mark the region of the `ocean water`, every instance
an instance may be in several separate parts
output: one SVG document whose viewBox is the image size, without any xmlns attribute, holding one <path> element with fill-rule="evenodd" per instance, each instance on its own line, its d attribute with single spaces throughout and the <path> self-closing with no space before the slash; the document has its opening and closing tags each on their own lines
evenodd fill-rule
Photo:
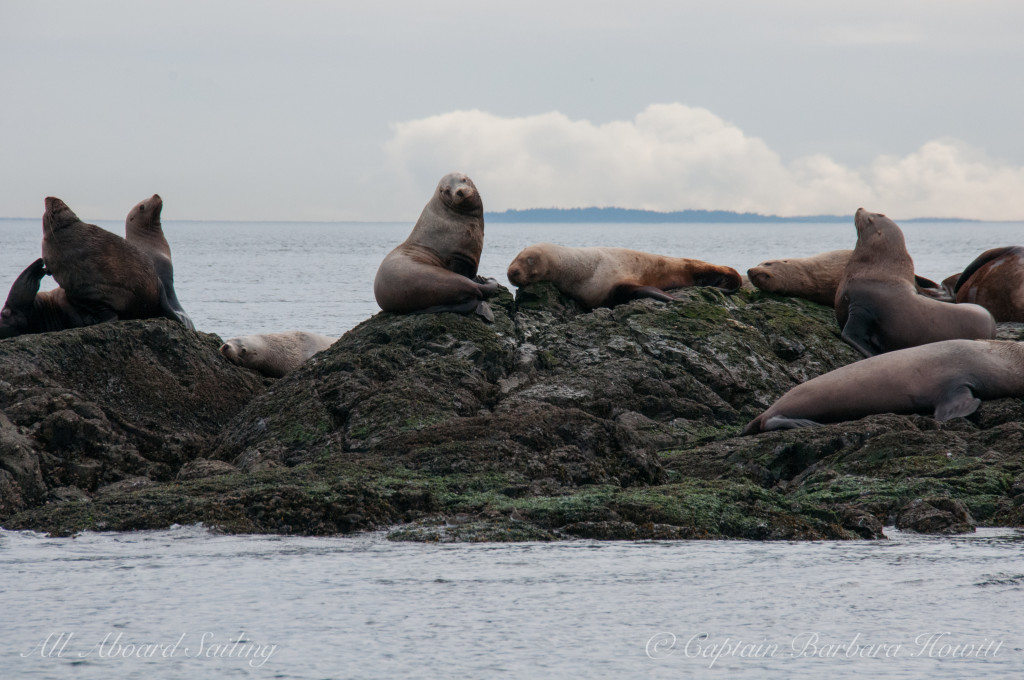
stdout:
<svg viewBox="0 0 1024 680">
<path fill-rule="evenodd" d="M 390 543 L 379 533 L 343 538 L 224 536 L 196 527 L 177 527 L 167 531 L 123 534 L 84 534 L 70 540 L 0 530 L 0 678 L 122 678 L 518 678 L 804 678 L 841 677 L 907 678 L 1024 677 L 1024 642 L 1019 611 L 1024 602 L 1024 532 L 988 529 L 962 537 L 924 537 L 887 529 L 890 540 L 867 543 L 641 542 L 437 546 Z M 411 224 L 166 222 L 164 227 L 174 255 L 177 295 L 199 329 L 223 336 L 297 329 L 338 335 L 377 312 L 371 285 L 378 263 L 409 231 Z M 518 251 L 534 242 L 620 246 L 711 261 L 744 270 L 763 260 L 852 247 L 855 238 L 852 224 L 579 225 L 489 224 L 480 271 L 506 284 L 505 269 Z M 1021 243 L 1024 224 L 917 223 L 903 226 L 918 272 L 937 281 L 961 269 L 987 248 Z M 0 287 L 8 285 L 39 254 L 39 220 L 0 220 Z M 99 223 L 120 233 L 120 222 Z"/>
<path fill-rule="evenodd" d="M 164 221 L 164 230 L 173 251 L 176 295 L 199 329 L 227 338 L 239 335 L 299 329 L 337 336 L 379 311 L 371 289 L 376 269 L 383 257 L 409 234 L 411 223 L 269 223 Z M 532 243 L 548 241 L 571 246 L 618 246 L 682 257 L 691 257 L 734 267 L 742 273 L 763 260 L 781 257 L 800 257 L 855 245 L 856 236 L 852 221 L 847 224 L 487 224 L 480 272 L 511 288 L 504 273 L 518 252 Z M 1024 223 L 910 223 L 902 227 L 918 273 L 937 281 L 958 272 L 987 248 L 1024 243 Z M 41 221 L 0 219 L 0 288 L 7 289 L 20 272 L 40 255 Z M 123 222 L 99 221 L 98 225 L 123 235 Z M 44 288 L 56 285 L 47 277 Z"/>
<path fill-rule="evenodd" d="M 1 677 L 23 679 L 304 678 L 807 678 L 1020 678 L 1024 672 L 1024 639 L 1019 611 L 1024 594 L 1024 532 L 986 528 L 968 536 L 938 538 L 888 531 L 890 540 L 869 542 L 761 543 L 740 541 L 451 545 L 388 543 L 379 533 L 347 538 L 294 538 L 214 535 L 198 527 L 176 527 L 166 531 L 119 534 L 84 534 L 74 539 L 54 539 L 26 532 L 0 532 L 0 621 L 5 638 L 0 650 Z"/>
</svg>

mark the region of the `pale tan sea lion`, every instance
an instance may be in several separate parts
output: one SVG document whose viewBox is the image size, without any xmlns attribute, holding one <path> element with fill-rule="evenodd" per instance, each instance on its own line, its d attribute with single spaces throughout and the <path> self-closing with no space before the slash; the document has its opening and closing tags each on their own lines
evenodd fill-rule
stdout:
<svg viewBox="0 0 1024 680">
<path fill-rule="evenodd" d="M 913 413 L 932 414 L 939 422 L 973 413 L 983 400 L 1024 395 L 1024 343 L 992 340 L 947 340 L 899 350 L 861 360 L 812 379 L 791 389 L 743 429 L 744 435 L 774 430 L 846 421 L 883 413 L 909 414 Z"/>
<path fill-rule="evenodd" d="M 220 348 L 220 353 L 233 363 L 259 372 L 268 377 L 280 378 L 299 367 L 315 354 L 330 347 L 338 338 L 302 331 L 289 331 L 274 333 L 248 335 L 229 339 Z"/>
<path fill-rule="evenodd" d="M 991 249 L 983 253 L 970 264 L 961 274 L 954 286 L 957 303 L 974 303 L 982 306 L 989 310 L 997 322 L 1024 322 L 1024 246 L 1010 246 Z"/>
<path fill-rule="evenodd" d="M 160 195 L 154 194 L 151 198 L 141 201 L 128 214 L 125 225 L 126 240 L 147 254 L 151 259 L 157 274 L 161 281 L 170 306 L 184 325 L 194 330 L 194 324 L 179 302 L 173 284 L 173 267 L 170 248 L 162 229 L 161 218 L 163 203 Z"/>
<path fill-rule="evenodd" d="M 855 220 L 858 236 L 856 248 L 844 272 L 836 297 L 835 314 L 845 340 L 866 356 L 943 340 L 994 338 L 996 330 L 993 316 L 981 306 L 968 304 L 948 304 L 917 294 L 914 281 L 913 261 L 906 249 L 903 233 L 894 222 L 882 214 L 870 213 L 861 208 L 856 213 Z"/>
<path fill-rule="evenodd" d="M 572 248 L 549 243 L 533 244 L 520 252 L 509 266 L 507 274 L 510 282 L 518 288 L 539 281 L 550 281 L 564 294 L 573 298 L 586 308 L 609 307 L 637 298 L 648 297 L 664 301 L 677 299 L 664 292 L 669 289 L 693 286 L 714 286 L 731 293 L 739 289 L 743 278 L 734 269 L 693 259 L 672 257 L 621 248 L 603 247 Z"/>
<path fill-rule="evenodd" d="M 748 276 L 752 284 L 762 291 L 810 300 L 830 307 L 834 305 L 837 290 L 847 264 L 854 251 L 849 249 L 829 251 L 805 258 L 787 258 L 765 261 L 748 270 Z M 950 292 L 927 278 L 915 274 L 914 281 L 918 293 L 944 301 L 953 302 L 953 297 Z"/>
<path fill-rule="evenodd" d="M 45 200 L 46 209 L 43 218 L 42 254 L 46 269 L 60 285 L 71 304 L 92 323 L 122 319 L 136 319 L 164 317 L 180 321 L 176 312 L 171 308 L 162 284 L 148 255 L 121 237 L 97 226 L 82 222 L 62 200 L 48 196 Z"/>
<path fill-rule="evenodd" d="M 470 178 L 460 173 L 450 173 L 441 179 L 432 197 L 425 207 L 408 238 L 388 254 L 380 264 L 374 282 L 374 296 L 382 310 L 395 313 L 475 312 L 492 322 L 493 314 L 484 300 L 498 291 L 497 281 L 477 276 L 484 235 L 483 205 L 478 191 Z"/>
</svg>

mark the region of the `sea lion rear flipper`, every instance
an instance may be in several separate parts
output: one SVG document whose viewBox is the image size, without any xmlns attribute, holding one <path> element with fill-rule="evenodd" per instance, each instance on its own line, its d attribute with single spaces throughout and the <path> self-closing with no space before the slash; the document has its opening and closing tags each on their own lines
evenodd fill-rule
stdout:
<svg viewBox="0 0 1024 680">
<path fill-rule="evenodd" d="M 884 351 L 878 336 L 876 318 L 865 307 L 850 307 L 846 322 L 842 329 L 842 339 L 851 345 L 867 357 L 876 356 Z"/>
<path fill-rule="evenodd" d="M 934 414 L 935 419 L 941 422 L 957 417 L 967 416 L 974 412 L 980 406 L 981 400 L 975 397 L 967 385 L 960 385 L 943 398 L 936 406 Z"/>
</svg>

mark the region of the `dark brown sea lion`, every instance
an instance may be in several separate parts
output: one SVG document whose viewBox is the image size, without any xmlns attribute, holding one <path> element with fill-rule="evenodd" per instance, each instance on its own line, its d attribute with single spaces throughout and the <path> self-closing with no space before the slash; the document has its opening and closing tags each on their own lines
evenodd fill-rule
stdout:
<svg viewBox="0 0 1024 680">
<path fill-rule="evenodd" d="M 64 291 L 69 302 L 78 310 L 96 322 L 126 319 L 164 317 L 180 321 L 178 314 L 171 308 L 161 281 L 148 255 L 121 237 L 96 226 L 82 222 L 64 202 L 49 196 L 44 203 L 42 254 L 46 268 Z"/>
<path fill-rule="evenodd" d="M 909 414 L 913 413 L 932 414 L 939 422 L 973 413 L 983 400 L 1024 395 L 1024 343 L 992 340 L 948 340 L 895 351 L 861 360 L 812 379 L 791 389 L 743 429 L 744 435 L 774 430 L 853 420 L 879 413 Z"/>
<path fill-rule="evenodd" d="M 81 315 L 67 299 L 65 292 L 62 288 L 41 292 L 39 290 L 42 278 L 47 274 L 42 258 L 39 258 L 23 271 L 15 281 L 11 288 L 5 304 L 0 312 L 0 339 L 25 334 L 48 332 L 89 325 L 89 320 Z"/>
<path fill-rule="evenodd" d="M 229 339 L 220 348 L 220 353 L 233 363 L 255 370 L 268 377 L 280 378 L 299 367 L 313 355 L 330 347 L 339 338 L 301 331 L 283 332 L 243 336 Z"/>
<path fill-rule="evenodd" d="M 125 222 L 126 240 L 147 254 L 151 259 L 157 274 L 161 281 L 169 304 L 183 324 L 190 329 L 194 329 L 194 324 L 179 302 L 173 284 L 173 268 L 170 248 L 162 229 L 161 218 L 163 203 L 159 195 L 155 194 L 151 197 L 137 204 L 128 215 Z"/>
<path fill-rule="evenodd" d="M 974 303 L 982 306 L 990 311 L 997 322 L 1024 322 L 1024 246 L 1009 246 L 987 250 L 976 258 L 961 274 L 954 286 L 957 303 Z"/>
<path fill-rule="evenodd" d="M 748 276 L 752 284 L 763 291 L 810 300 L 830 307 L 834 305 L 837 290 L 847 264 L 854 250 L 834 250 L 803 258 L 788 258 L 765 261 L 748 270 Z M 917 293 L 952 303 L 953 297 L 950 292 L 927 278 L 915 274 L 914 280 Z"/>
<path fill-rule="evenodd" d="M 433 196 L 424 208 L 409 237 L 386 256 L 379 266 L 374 282 L 374 296 L 382 310 L 395 313 L 474 312 L 492 321 L 494 315 L 484 300 L 498 291 L 497 281 L 477 276 L 484 235 L 483 205 L 478 191 L 470 178 L 460 173 L 450 173 L 441 179 Z"/>
<path fill-rule="evenodd" d="M 858 237 L 856 246 L 838 288 L 835 303 L 835 315 L 841 329 L 843 339 L 867 356 L 943 340 L 962 338 L 971 339 L 994 338 L 996 329 L 992 315 L 981 306 L 966 304 L 948 304 L 917 294 L 914 281 L 913 261 L 906 249 L 903 233 L 894 222 L 882 214 L 870 213 L 861 208 L 854 216 Z"/>
<path fill-rule="evenodd" d="M 575 248 L 546 243 L 531 245 L 519 253 L 510 265 L 507 273 L 509 281 L 518 288 L 539 281 L 550 281 L 564 294 L 573 298 L 586 308 L 609 307 L 637 298 L 648 297 L 664 301 L 677 299 L 665 292 L 669 289 L 693 286 L 714 286 L 733 293 L 742 285 L 742 277 L 734 269 L 693 259 L 672 257 L 621 248 L 601 247 Z"/>
</svg>

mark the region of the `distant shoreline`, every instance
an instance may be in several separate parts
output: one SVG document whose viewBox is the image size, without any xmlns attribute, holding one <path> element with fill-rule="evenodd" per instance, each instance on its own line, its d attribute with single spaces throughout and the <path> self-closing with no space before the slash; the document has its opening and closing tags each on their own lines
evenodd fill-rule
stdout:
<svg viewBox="0 0 1024 680">
<path fill-rule="evenodd" d="M 666 212 L 618 208 L 559 208 L 512 209 L 501 212 L 485 212 L 485 221 L 499 223 L 746 223 L 852 223 L 853 215 L 780 216 L 713 210 L 689 210 Z M 927 222 L 982 222 L 977 219 L 924 217 L 896 220 L 902 223 Z"/>
</svg>

